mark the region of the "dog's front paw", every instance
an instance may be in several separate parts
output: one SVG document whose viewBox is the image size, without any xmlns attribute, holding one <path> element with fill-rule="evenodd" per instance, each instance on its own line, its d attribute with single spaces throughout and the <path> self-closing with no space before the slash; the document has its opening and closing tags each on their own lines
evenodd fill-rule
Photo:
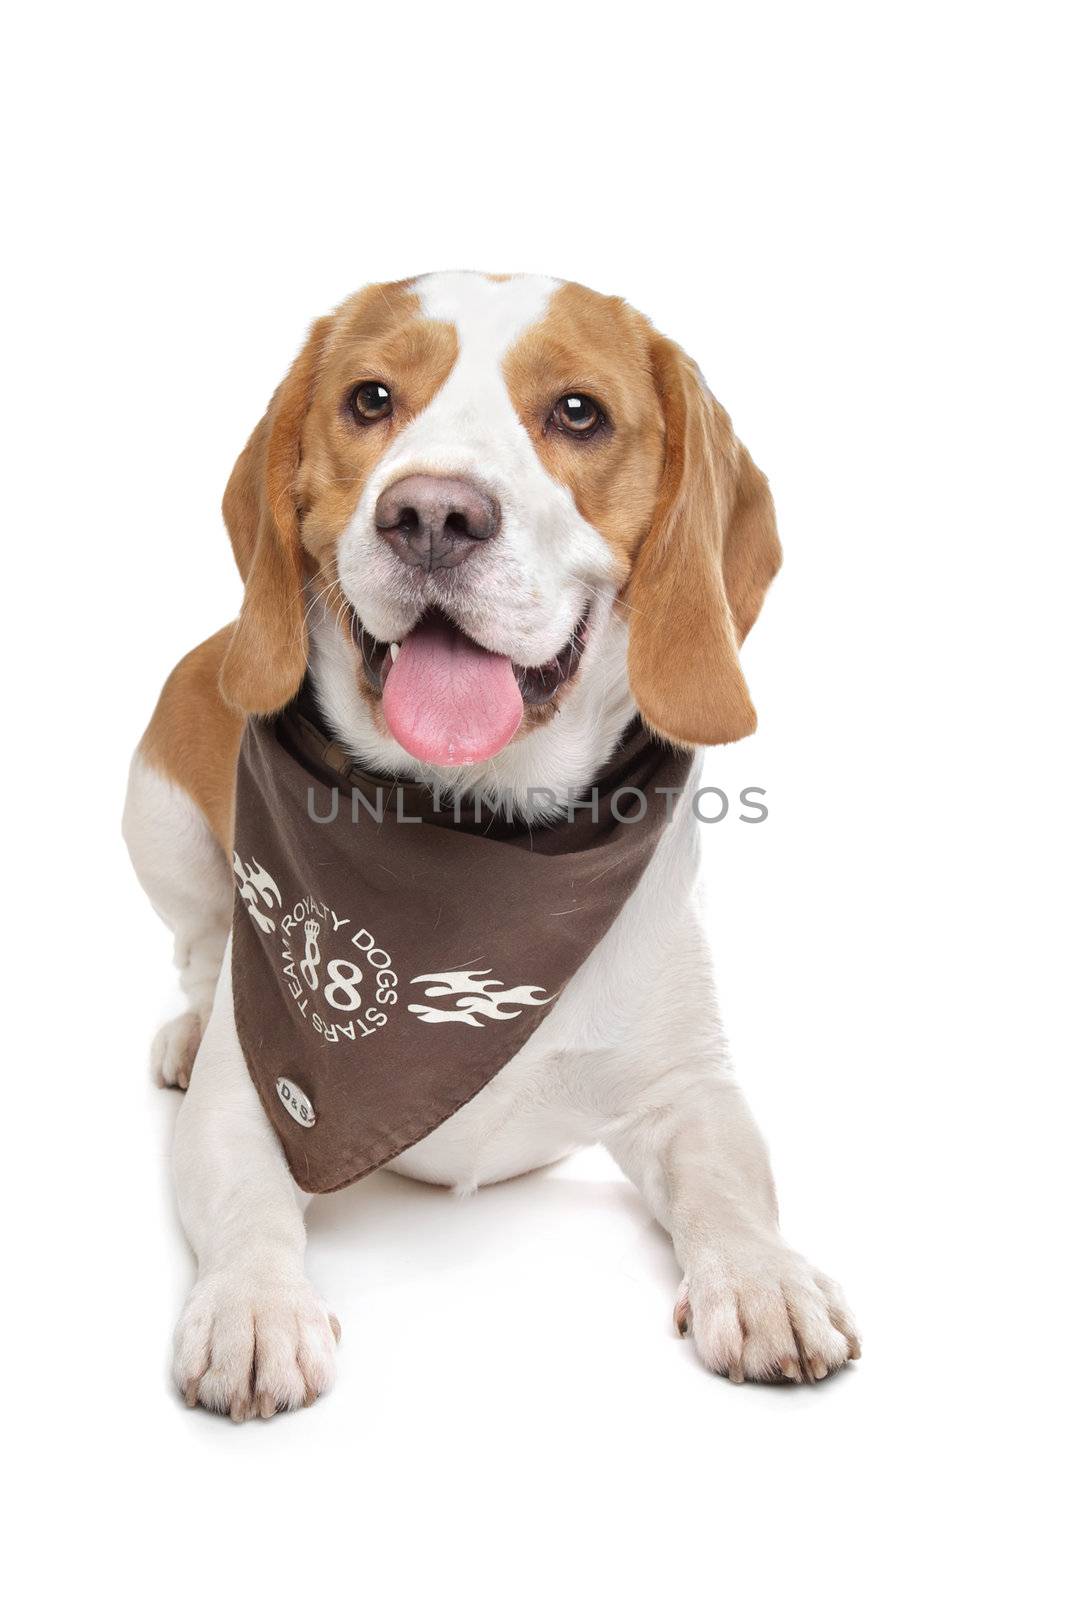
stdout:
<svg viewBox="0 0 1067 1600">
<path fill-rule="evenodd" d="M 202 1021 L 197 1011 L 189 1010 L 163 1024 L 156 1034 L 151 1047 L 151 1064 L 154 1077 L 163 1086 L 187 1089 L 202 1036 Z"/>
<path fill-rule="evenodd" d="M 719 1251 L 694 1265 L 683 1282 L 675 1311 L 675 1324 L 682 1336 L 692 1333 L 700 1357 L 713 1370 L 741 1384 L 746 1378 L 760 1380 L 817 1381 L 862 1353 L 855 1324 L 839 1287 L 779 1240 L 757 1240 Z"/>
<path fill-rule="evenodd" d="M 252 1416 L 266 1417 L 311 1403 L 331 1386 L 335 1372 L 335 1350 L 341 1327 L 301 1276 L 263 1276 L 238 1272 L 213 1272 L 198 1280 L 176 1328 L 174 1348 L 174 1377 L 189 1405 L 229 1414 L 237 1422 Z"/>
</svg>

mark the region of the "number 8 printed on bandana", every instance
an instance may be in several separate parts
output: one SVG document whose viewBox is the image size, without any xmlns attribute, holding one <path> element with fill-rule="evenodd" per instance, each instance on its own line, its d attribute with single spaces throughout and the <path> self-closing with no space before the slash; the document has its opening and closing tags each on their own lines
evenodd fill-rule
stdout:
<svg viewBox="0 0 1067 1600">
<path fill-rule="evenodd" d="M 334 959 L 327 964 L 327 974 L 331 980 L 325 987 L 323 993 L 324 998 L 334 1009 L 344 1012 L 351 1012 L 359 1009 L 362 1002 L 356 986 L 361 982 L 362 971 L 350 961 L 342 959 Z M 338 994 L 343 995 L 343 999 L 336 998 Z"/>
</svg>

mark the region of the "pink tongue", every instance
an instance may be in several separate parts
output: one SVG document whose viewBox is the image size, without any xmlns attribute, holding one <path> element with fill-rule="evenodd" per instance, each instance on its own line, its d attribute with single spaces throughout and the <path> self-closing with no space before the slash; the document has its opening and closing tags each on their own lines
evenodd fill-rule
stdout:
<svg viewBox="0 0 1067 1600">
<path fill-rule="evenodd" d="M 390 733 L 410 754 L 437 765 L 457 766 L 486 760 L 505 747 L 523 718 L 523 701 L 509 658 L 484 650 L 443 618 L 432 618 L 420 624 L 401 644 L 398 656 L 386 675 L 382 705 Z"/>
</svg>

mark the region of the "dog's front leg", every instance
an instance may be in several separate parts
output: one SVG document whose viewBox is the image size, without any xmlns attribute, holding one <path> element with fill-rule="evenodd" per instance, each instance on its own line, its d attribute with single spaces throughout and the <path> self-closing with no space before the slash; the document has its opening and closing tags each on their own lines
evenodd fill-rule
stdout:
<svg viewBox="0 0 1067 1600">
<path fill-rule="evenodd" d="M 678 1086 L 677 1098 L 663 1093 L 614 1130 L 606 1143 L 620 1165 L 642 1191 L 651 1210 L 671 1236 L 684 1275 L 675 1312 L 676 1325 L 683 1336 L 691 1332 L 700 1355 L 710 1368 L 733 1379 L 819 1379 L 861 1353 L 855 1326 L 838 1286 L 790 1248 L 779 1233 L 773 1180 L 763 1140 L 730 1073 L 720 1070 Z"/>
<path fill-rule="evenodd" d="M 302 1406 L 327 1389 L 333 1380 L 338 1326 L 304 1277 L 305 1233 L 303 1215 L 306 1199 L 292 1182 L 278 1142 L 259 1101 L 243 1059 L 234 1022 L 228 949 L 212 1012 L 176 1130 L 174 1160 L 179 1210 L 198 1263 L 198 1278 L 175 1332 L 174 1377 L 189 1403 L 228 1413 L 236 1420 Z"/>
</svg>

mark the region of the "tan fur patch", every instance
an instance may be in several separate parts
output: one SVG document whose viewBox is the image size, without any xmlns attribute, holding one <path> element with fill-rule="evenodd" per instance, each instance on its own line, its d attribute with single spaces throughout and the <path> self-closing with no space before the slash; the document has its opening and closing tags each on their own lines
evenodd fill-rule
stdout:
<svg viewBox="0 0 1067 1600">
<path fill-rule="evenodd" d="M 370 287 L 345 302 L 336 313 L 319 365 L 313 398 L 306 418 L 296 490 L 304 546 L 320 569 L 330 570 L 338 541 L 358 504 L 365 482 L 395 438 L 432 400 L 449 376 L 458 354 L 458 340 L 453 325 L 423 318 L 418 300 L 406 283 Z M 365 428 L 351 418 L 347 408 L 347 397 L 358 383 L 377 379 L 391 391 L 393 414 L 384 421 Z"/>
<path fill-rule="evenodd" d="M 232 848 L 235 770 L 245 719 L 224 701 L 219 684 L 221 664 L 232 637 L 235 624 L 230 624 L 194 649 L 180 661 L 167 679 L 139 749 L 148 762 L 173 782 L 183 787 L 197 804 L 227 856 Z"/>
<path fill-rule="evenodd" d="M 304 585 L 309 576 L 317 580 L 326 603 L 335 603 L 336 546 L 358 502 L 367 478 L 397 433 L 429 403 L 453 367 L 459 349 L 454 328 L 422 318 L 418 302 L 407 282 L 367 288 L 344 303 L 332 316 L 319 321 L 236 464 L 224 498 L 224 513 L 237 560 L 246 581 L 242 613 L 222 667 L 222 691 L 236 708 L 261 715 L 278 709 L 296 693 L 307 659 Z M 394 407 L 391 416 L 364 428 L 351 414 L 347 401 L 354 387 L 375 379 L 389 388 Z"/>
<path fill-rule="evenodd" d="M 571 490 L 580 513 L 603 537 L 618 560 L 621 578 L 628 574 L 632 557 L 650 524 L 663 464 L 665 427 L 649 356 L 651 330 L 647 320 L 618 297 L 606 297 L 570 282 L 555 292 L 545 318 L 521 337 L 504 361 L 504 374 L 512 401 L 546 470 Z M 567 436 L 549 421 L 555 401 L 572 392 L 590 395 L 605 411 L 610 424 L 587 440 Z"/>
<path fill-rule="evenodd" d="M 522 337 L 504 361 L 508 392 L 546 469 L 570 489 L 581 514 L 600 533 L 615 555 L 631 627 L 629 660 L 631 687 L 648 724 L 666 737 L 688 745 L 728 742 L 752 731 L 756 720 L 736 654 L 781 559 L 768 484 L 734 436 L 729 419 L 707 391 L 694 363 L 623 301 L 568 283 L 553 296 L 546 318 Z M 568 435 L 550 420 L 554 402 L 569 393 L 587 394 L 602 407 L 608 423 L 586 439 Z"/>
<path fill-rule="evenodd" d="M 687 745 L 730 743 L 755 731 L 756 718 L 738 656 L 738 647 L 753 622 L 782 557 L 768 482 L 734 434 L 729 417 L 709 393 L 694 362 L 674 343 L 656 334 L 651 351 L 658 389 L 667 419 L 667 455 L 651 527 L 638 552 L 625 596 L 631 608 L 628 665 L 631 690 L 647 724 L 664 738 Z"/>
</svg>

